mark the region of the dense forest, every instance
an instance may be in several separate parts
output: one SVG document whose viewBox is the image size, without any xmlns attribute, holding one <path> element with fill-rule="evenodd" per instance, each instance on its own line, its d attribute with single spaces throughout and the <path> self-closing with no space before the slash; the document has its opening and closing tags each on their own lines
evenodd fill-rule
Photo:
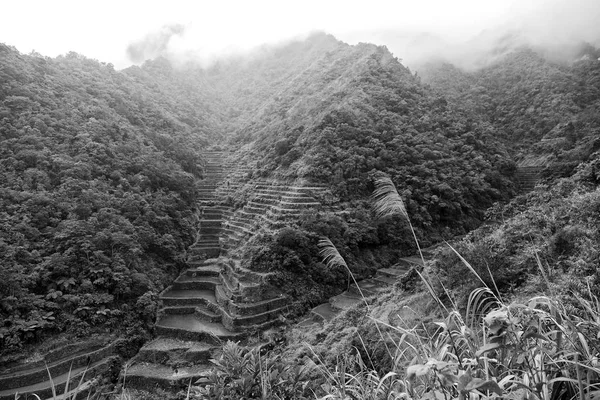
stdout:
<svg viewBox="0 0 600 400">
<path fill-rule="evenodd" d="M 410 254 L 417 250 L 405 225 L 374 219 L 369 200 L 375 180 L 383 174 L 391 176 L 401 192 L 423 244 L 430 244 L 468 231 L 481 224 L 486 209 L 495 202 L 507 200 L 516 193 L 513 178 L 516 165 L 492 125 L 465 110 L 451 110 L 443 96 L 420 83 L 419 78 L 392 56 L 386 48 L 368 44 L 349 46 L 328 35 L 319 34 L 299 43 L 294 43 L 272 52 L 267 52 L 247 62 L 218 65 L 209 73 L 222 94 L 229 88 L 248 95 L 246 103 L 241 103 L 242 96 L 230 96 L 231 113 L 236 116 L 238 127 L 229 139 L 232 147 L 242 146 L 238 154 L 248 165 L 256 166 L 252 175 L 257 178 L 273 176 L 283 179 L 304 179 L 330 187 L 335 199 L 335 208 L 301 220 L 276 234 L 257 235 L 246 245 L 243 262 L 250 268 L 278 272 L 281 286 L 306 307 L 318 304 L 341 288 L 340 271 L 327 271 L 319 259 L 317 244 L 321 236 L 331 237 L 358 276 L 369 276 L 379 266 L 392 264 L 394 256 Z"/>
<path fill-rule="evenodd" d="M 517 298 L 550 290 L 575 311 L 577 306 L 562 294 L 598 295 L 598 183 L 600 179 L 600 68 L 597 50 L 588 46 L 571 64 L 555 64 L 530 49 L 518 50 L 477 71 L 466 72 L 444 62 L 431 62 L 415 73 L 401 64 L 385 47 L 366 44 L 350 46 L 324 34 L 222 61 L 206 69 L 192 63 L 176 66 L 163 57 L 116 72 L 112 66 L 72 53 L 52 59 L 35 53 L 27 55 L 0 44 L 0 266 L 0 355 L 8 357 L 56 333 L 76 337 L 112 330 L 128 336 L 150 336 L 160 293 L 185 266 L 187 247 L 195 241 L 197 183 L 204 177 L 202 151 L 216 146 L 230 150 L 241 165 L 253 167 L 247 179 L 303 180 L 330 188 L 329 197 L 320 199 L 327 207 L 296 222 L 260 231 L 239 251 L 244 266 L 260 272 L 275 272 L 280 286 L 307 310 L 346 286 L 346 270 L 327 270 L 316 245 L 324 235 L 330 238 L 358 278 L 416 251 L 411 231 L 403 218 L 376 219 L 371 196 L 377 179 L 389 175 L 402 198 L 419 244 L 424 246 L 467 234 L 455 247 L 471 266 L 449 248 L 438 252 L 436 260 L 419 272 L 438 279 L 431 288 L 441 300 L 465 308 L 480 280 L 469 276 L 469 267 L 478 272 L 497 295 Z M 335 357 L 358 345 L 355 333 L 374 336 L 368 317 L 349 312 L 335 321 L 336 333 L 328 335 L 327 329 L 301 336 L 284 351 L 291 357 L 306 356 L 298 343 L 307 342 L 326 363 L 335 363 Z M 543 166 L 543 181 L 533 193 L 520 195 L 516 179 L 517 165 Z M 384 308 L 427 289 L 413 274 L 375 305 Z M 383 358 L 370 366 L 382 372 L 394 361 L 380 354 L 394 341 L 361 343 Z M 421 295 L 420 310 L 429 316 L 438 314 Z"/>
<path fill-rule="evenodd" d="M 419 70 L 422 80 L 443 94 L 453 106 L 468 109 L 471 114 L 495 126 L 500 137 L 508 145 L 517 160 L 525 163 L 553 165 L 561 172 L 567 175 L 573 173 L 573 168 L 600 148 L 598 140 L 598 101 L 600 97 L 600 73 L 598 69 L 598 51 L 586 45 L 577 59 L 568 65 L 552 63 L 530 49 L 522 49 L 506 56 L 503 60 L 481 70 L 470 73 L 464 72 L 451 65 L 443 63 L 429 63 Z"/>
<path fill-rule="evenodd" d="M 194 180 L 201 174 L 201 161 L 198 150 L 219 135 L 207 117 L 210 107 L 200 109 L 163 94 L 140 68 L 132 68 L 125 72 L 117 72 L 112 67 L 73 53 L 52 60 L 36 54 L 23 55 L 3 44 L 0 48 L 0 245 L 1 249 L 0 304 L 2 352 L 18 349 L 27 341 L 38 340 L 45 335 L 64 331 L 77 335 L 86 335 L 95 329 L 137 329 L 153 322 L 157 294 L 170 280 L 184 258 L 184 250 L 191 243 L 195 202 Z"/>
</svg>

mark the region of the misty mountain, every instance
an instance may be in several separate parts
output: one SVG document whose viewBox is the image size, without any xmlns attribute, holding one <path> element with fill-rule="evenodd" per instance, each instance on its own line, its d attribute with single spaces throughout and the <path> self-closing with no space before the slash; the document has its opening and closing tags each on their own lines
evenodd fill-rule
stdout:
<svg viewBox="0 0 600 400">
<path fill-rule="evenodd" d="M 419 70 L 422 80 L 444 95 L 456 107 L 469 109 L 471 113 L 495 127 L 517 161 L 522 163 L 567 164 L 572 168 L 589 157 L 600 145 L 598 141 L 598 115 L 600 104 L 600 63 L 597 59 L 597 50 L 588 46 L 583 47 L 576 60 L 568 64 L 556 63 L 531 49 L 520 49 L 505 56 L 489 66 L 473 72 L 466 72 L 448 63 L 430 63 Z"/>
<path fill-rule="evenodd" d="M 261 108 L 253 117 L 238 128 L 232 143 L 249 143 L 251 157 L 260 163 L 260 173 L 305 178 L 326 183 L 334 187 L 343 198 L 367 196 L 372 189 L 369 183 L 376 171 L 385 172 L 395 177 L 402 189 L 412 193 L 409 202 L 427 204 L 430 196 L 438 190 L 443 181 L 458 189 L 455 194 L 445 193 L 439 206 L 451 215 L 461 215 L 466 209 L 474 218 L 477 213 L 474 203 L 487 204 L 502 199 L 504 193 L 510 193 L 510 183 L 501 174 L 510 174 L 510 162 L 495 134 L 466 113 L 456 110 L 452 113 L 446 108 L 445 99 L 420 84 L 419 80 L 384 48 L 366 44 L 348 46 L 327 36 L 313 36 L 303 45 L 322 46 L 324 41 L 333 48 L 327 52 L 315 52 L 308 67 L 299 64 L 297 70 L 286 68 L 285 86 L 278 87 L 277 95 L 262 103 Z M 305 50 L 297 46 L 287 48 L 263 61 L 264 65 L 288 64 L 287 59 L 296 59 Z M 456 181 L 447 180 L 460 175 L 459 170 L 469 170 L 475 174 L 471 183 L 462 177 Z M 464 146 L 469 146 L 470 157 L 458 156 Z M 439 221 L 439 208 L 435 215 L 425 219 Z"/>
<path fill-rule="evenodd" d="M 74 53 L 52 59 L 35 54 L 24 55 L 5 45 L 0 46 L 0 245 L 1 249 L 0 312 L 5 323 L 0 332 L 6 350 L 15 350 L 44 334 L 66 331 L 80 336 L 99 328 L 147 329 L 154 315 L 156 296 L 173 275 L 193 237 L 195 182 L 202 178 L 202 150 L 215 146 L 230 150 L 243 165 L 252 166 L 251 179 L 272 178 L 308 181 L 331 189 L 334 208 L 254 240 L 246 250 L 248 268 L 260 268 L 257 261 L 283 269 L 282 258 L 299 271 L 321 268 L 316 244 L 320 236 L 329 236 L 358 275 L 366 275 L 394 258 L 390 255 L 413 253 L 413 246 L 403 221 L 377 221 L 369 200 L 375 178 L 389 174 L 404 199 L 419 238 L 425 244 L 468 232 L 481 224 L 489 207 L 516 196 L 515 169 L 518 162 L 567 164 L 566 176 L 582 161 L 593 161 L 591 156 L 598 147 L 600 68 L 593 49 L 586 50 L 587 57 L 568 65 L 555 63 L 527 48 L 509 53 L 483 69 L 468 73 L 448 63 L 431 63 L 414 74 L 384 47 L 362 43 L 352 47 L 326 34 L 315 34 L 304 40 L 259 49 L 250 55 L 226 58 L 206 68 L 194 63 L 174 64 L 161 57 L 121 71 Z M 297 301 L 305 305 L 321 301 L 331 287 L 320 286 Z"/>
</svg>

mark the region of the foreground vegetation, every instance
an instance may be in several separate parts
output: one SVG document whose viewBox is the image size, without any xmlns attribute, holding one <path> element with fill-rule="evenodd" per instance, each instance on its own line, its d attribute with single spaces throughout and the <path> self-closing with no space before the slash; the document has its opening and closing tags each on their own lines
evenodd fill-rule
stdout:
<svg viewBox="0 0 600 400">
<path fill-rule="evenodd" d="M 599 329 L 600 304 L 595 296 L 592 301 L 578 298 L 580 313 L 574 314 L 551 297 L 537 296 L 522 302 L 504 303 L 495 298 L 492 290 L 484 287 L 471 292 L 470 306 L 465 314 L 453 309 L 445 317 L 427 325 L 406 323 L 396 326 L 391 326 L 376 319 L 370 321 L 381 333 L 380 340 L 387 343 L 392 367 L 380 369 L 369 348 L 355 348 L 348 353 L 339 355 L 333 364 L 326 363 L 308 346 L 304 360 L 294 362 L 275 352 L 262 356 L 259 348 L 243 348 L 231 342 L 224 346 L 222 357 L 214 361 L 216 369 L 205 387 L 192 387 L 191 399 L 288 399 L 437 399 L 594 399 L 600 395 L 597 333 Z"/>
<path fill-rule="evenodd" d="M 419 274 L 421 283 L 410 292 L 397 290 L 380 299 L 366 299 L 363 305 L 340 316 L 322 328 L 297 328 L 288 333 L 288 344 L 265 354 L 260 347 L 246 348 L 229 342 L 218 360 L 214 360 L 215 370 L 207 386 L 193 389 L 191 397 L 201 399 L 236 398 L 402 399 L 592 399 L 600 397 L 598 356 L 600 352 L 600 301 L 589 278 L 579 292 L 570 288 L 568 297 L 560 293 L 572 283 L 571 278 L 564 282 L 549 273 L 549 266 L 536 256 L 536 271 L 529 271 L 528 290 L 536 289 L 540 294 L 529 297 L 511 294 L 494 275 L 503 269 L 472 264 L 453 248 L 449 247 L 439 254 L 438 260 L 449 260 L 451 253 L 460 261 L 461 272 L 450 269 L 446 272 L 478 286 L 469 292 L 462 304 L 464 289 L 440 274 L 440 264 L 430 264 Z M 387 188 L 379 192 L 385 205 L 380 211 L 395 212 L 410 223 L 403 203 L 388 180 Z M 346 263 L 330 242 L 326 242 L 324 255 L 329 265 Z M 597 195 L 596 189 L 583 196 L 591 211 L 597 207 L 588 201 Z M 570 204 L 546 204 L 546 210 L 566 207 Z M 580 172 L 581 177 L 589 177 L 589 165 Z M 583 271 L 572 271 L 568 276 L 582 276 Z M 512 220 L 504 224 L 509 226 L 519 221 Z M 586 240 L 574 235 L 573 240 Z M 582 197 L 580 193 L 566 197 Z"/>
</svg>

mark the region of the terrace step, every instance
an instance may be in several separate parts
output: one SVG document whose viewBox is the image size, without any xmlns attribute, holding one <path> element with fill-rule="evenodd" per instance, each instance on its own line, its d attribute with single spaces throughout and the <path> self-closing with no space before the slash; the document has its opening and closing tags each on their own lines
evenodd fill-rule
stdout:
<svg viewBox="0 0 600 400">
<path fill-rule="evenodd" d="M 388 278 L 392 278 L 395 280 L 404 275 L 407 271 L 407 270 L 395 268 L 383 268 L 378 270 L 377 271 L 376 276 L 379 276 Z"/>
<path fill-rule="evenodd" d="M 349 292 L 358 295 L 362 292 L 362 294 L 366 297 L 373 295 L 389 286 L 381 281 L 370 278 L 371 279 L 365 279 L 357 282 L 357 284 L 353 283 L 350 285 Z"/>
<path fill-rule="evenodd" d="M 226 310 L 236 316 L 250 316 L 275 310 L 279 310 L 287 305 L 289 298 L 283 296 L 273 298 L 254 302 L 241 302 L 237 303 L 229 302 L 227 305 Z"/>
<path fill-rule="evenodd" d="M 381 282 L 382 284 L 390 286 L 394 284 L 399 278 L 396 278 L 387 276 L 378 273 L 372 278 L 371 279 Z"/>
<path fill-rule="evenodd" d="M 423 261 L 420 256 L 414 255 L 416 256 L 403 257 L 399 259 L 399 265 L 402 265 L 402 263 L 407 263 L 405 264 L 411 266 L 418 265 L 423 265 Z M 425 256 L 425 253 L 422 254 Z"/>
<path fill-rule="evenodd" d="M 346 291 L 339 295 L 330 298 L 330 302 L 332 309 L 342 310 L 346 310 L 351 308 L 362 302 L 363 300 L 360 295 L 352 293 Z"/>
<path fill-rule="evenodd" d="M 219 343 L 224 340 L 240 340 L 244 335 L 244 333 L 234 332 L 224 327 L 222 323 L 203 320 L 193 315 L 186 315 L 171 314 L 164 315 L 156 322 L 155 327 L 157 334 L 164 337 L 173 338 L 182 340 L 205 341 L 211 343 Z"/>
<path fill-rule="evenodd" d="M 311 314 L 317 317 L 317 319 L 324 321 L 330 321 L 334 316 L 338 314 L 338 311 L 332 307 L 331 303 L 324 303 L 316 307 L 311 310 Z"/>
<path fill-rule="evenodd" d="M 14 389 L 40 383 L 48 382 L 49 374 L 52 376 L 60 376 L 72 369 L 84 368 L 88 365 L 92 365 L 97 362 L 114 354 L 115 346 L 121 341 L 115 341 L 107 345 L 106 342 L 99 342 L 93 339 L 92 341 L 80 343 L 73 343 L 46 354 L 43 363 L 39 362 L 23 364 L 13 368 L 5 369 L 5 373 L 0 376 L 0 389 Z"/>
<path fill-rule="evenodd" d="M 220 238 L 215 236 L 215 237 L 206 238 L 199 240 L 194 245 L 189 248 L 192 252 L 197 251 L 203 250 L 204 249 L 218 246 Z"/>
<path fill-rule="evenodd" d="M 296 202 L 284 201 L 280 201 L 281 208 L 286 209 L 302 209 L 314 207 L 320 207 L 321 203 L 313 201 L 311 202 Z"/>
<path fill-rule="evenodd" d="M 159 296 L 165 306 L 178 306 L 201 305 L 209 303 L 216 304 L 216 298 L 213 290 L 206 289 L 192 290 L 177 290 L 170 287 Z"/>
<path fill-rule="evenodd" d="M 222 316 L 222 322 L 225 327 L 231 330 L 237 331 L 243 329 L 251 329 L 263 325 L 276 322 L 278 316 L 283 314 L 287 309 L 287 307 L 281 307 L 281 308 L 269 310 L 264 312 L 250 315 L 234 315 L 230 314 L 224 309 L 221 310 Z"/>
<path fill-rule="evenodd" d="M 192 276 L 185 274 L 181 274 L 173 283 L 173 290 L 204 290 L 206 289 L 214 291 L 216 285 L 220 284 L 220 278 L 213 276 Z"/>
<path fill-rule="evenodd" d="M 214 352 L 218 347 L 213 344 L 201 342 L 185 341 L 166 338 L 157 338 L 143 346 L 136 357 L 137 360 L 151 363 L 172 364 L 184 361 L 195 363 L 208 363 Z"/>
<path fill-rule="evenodd" d="M 207 247 L 202 247 L 193 249 L 193 254 L 197 256 L 203 256 L 212 258 L 217 257 L 221 254 L 221 248 L 217 246 L 205 246 Z"/>
<path fill-rule="evenodd" d="M 214 322 L 222 322 L 222 316 L 218 305 L 211 303 L 202 304 L 177 306 L 171 306 L 163 307 L 160 311 L 165 315 L 194 315 L 198 318 L 205 321 Z"/>
<path fill-rule="evenodd" d="M 175 391 L 187 388 L 189 384 L 194 382 L 210 373 L 210 366 L 206 364 L 188 367 L 174 367 L 146 362 L 142 362 L 133 365 L 128 368 L 126 378 L 126 383 L 127 387 L 142 389 L 151 392 L 158 388 Z"/>
<path fill-rule="evenodd" d="M 67 382 L 69 386 L 68 391 L 74 393 L 81 380 L 84 375 L 84 383 L 86 377 L 91 379 L 100 375 L 108 370 L 111 364 L 117 360 L 118 356 L 110 356 L 84 366 L 81 366 L 57 375 L 52 376 L 52 381 L 47 377 L 43 381 L 21 385 L 11 388 L 4 386 L 0 390 L 0 400 L 29 399 L 34 399 L 36 394 L 40 398 L 52 398 L 53 394 L 53 386 L 57 393 L 64 393 Z M 88 382 L 86 386 L 91 385 Z M 89 390 L 88 386 L 85 390 Z"/>
</svg>

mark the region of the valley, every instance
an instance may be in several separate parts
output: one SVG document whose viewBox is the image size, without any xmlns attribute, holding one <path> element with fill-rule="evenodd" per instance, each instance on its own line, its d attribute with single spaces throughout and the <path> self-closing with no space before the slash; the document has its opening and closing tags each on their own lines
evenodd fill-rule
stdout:
<svg viewBox="0 0 600 400">
<path fill-rule="evenodd" d="M 146 398 L 267 398 L 262 390 L 283 398 L 322 398 L 345 381 L 331 372 L 346 362 L 350 373 L 404 374 L 422 367 L 414 376 L 395 381 L 386 388 L 408 393 L 407 379 L 413 379 L 412 398 L 424 398 L 426 392 L 452 394 L 464 366 L 452 364 L 452 384 L 427 384 L 424 377 L 434 369 L 417 349 L 424 338 L 433 345 L 457 334 L 449 326 L 464 326 L 474 304 L 485 305 L 479 318 L 520 301 L 540 314 L 547 311 L 523 300 L 548 295 L 574 323 L 567 328 L 587 339 L 592 357 L 599 345 L 591 332 L 579 332 L 575 321 L 596 306 L 598 245 L 600 63 L 590 56 L 565 65 L 551 62 L 526 48 L 476 72 L 465 72 L 444 63 L 432 63 L 413 73 L 383 47 L 362 43 L 353 47 L 321 33 L 243 59 L 225 60 L 206 69 L 192 63 L 178 67 L 161 58 L 120 71 L 75 53 L 52 59 L 0 45 L 0 225 L 0 316 L 0 398 L 56 398 L 52 391 L 117 399 L 125 393 Z M 373 193 L 382 177 L 390 178 L 400 202 L 393 216 L 380 216 L 375 211 Z M 465 335 L 473 354 L 454 348 L 452 358 L 471 357 L 481 379 L 480 353 Z M 331 265 L 324 260 L 320 244 L 327 237 L 340 259 Z M 427 357 L 455 363 L 433 351 Z M 490 392 L 507 390 L 487 382 Z M 479 334 L 484 321 L 469 327 Z M 485 294 L 472 298 L 482 284 Z"/>
</svg>

